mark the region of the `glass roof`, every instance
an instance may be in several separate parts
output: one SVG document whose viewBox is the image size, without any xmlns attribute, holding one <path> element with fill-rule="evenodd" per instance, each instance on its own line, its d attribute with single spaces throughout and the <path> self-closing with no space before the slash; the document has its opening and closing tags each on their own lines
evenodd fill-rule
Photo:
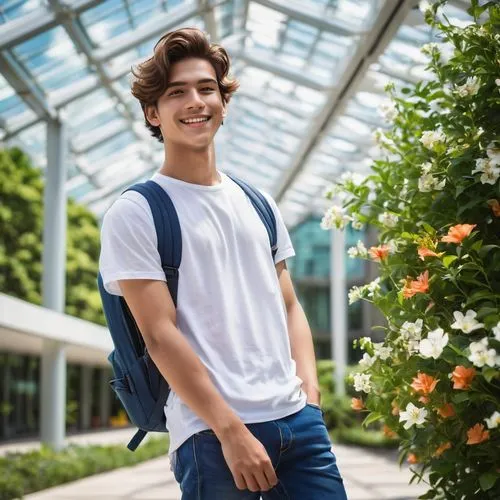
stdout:
<svg viewBox="0 0 500 500">
<path fill-rule="evenodd" d="M 46 168 L 46 119 L 60 117 L 68 126 L 69 147 L 67 193 L 101 216 L 125 186 L 148 177 L 162 165 L 163 147 L 146 130 L 139 103 L 130 95 L 130 67 L 149 56 L 159 36 L 181 26 L 196 26 L 208 33 L 212 41 L 222 42 L 232 57 L 233 73 L 242 83 L 230 104 L 228 116 L 216 137 L 218 166 L 266 190 L 277 199 L 287 224 L 295 225 L 312 212 L 321 212 L 326 204 L 321 195 L 326 185 L 347 170 L 367 175 L 375 152 L 372 134 L 376 128 L 386 126 L 378 110 L 387 100 L 383 88 L 391 80 L 398 88 L 428 77 L 425 58 L 420 51 L 422 44 L 437 40 L 413 1 L 369 0 L 5 0 L 0 2 L 0 141 L 25 148 L 39 167 Z M 444 10 L 451 21 L 465 25 L 471 21 L 465 11 L 468 1 L 451 0 Z"/>
</svg>

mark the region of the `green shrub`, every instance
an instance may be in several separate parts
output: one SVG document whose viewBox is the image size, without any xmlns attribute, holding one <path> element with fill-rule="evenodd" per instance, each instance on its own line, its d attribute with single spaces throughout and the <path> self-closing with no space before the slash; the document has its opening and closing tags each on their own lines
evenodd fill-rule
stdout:
<svg viewBox="0 0 500 500">
<path fill-rule="evenodd" d="M 374 133 L 381 153 L 373 162 L 371 174 L 364 179 L 345 177 L 329 190 L 329 195 L 342 192 L 343 206 L 330 208 L 323 223 L 329 227 L 343 227 L 349 220 L 379 228 L 379 245 L 368 250 L 359 244 L 351 254 L 379 262 L 380 276 L 370 284 L 353 288 L 349 294 L 351 304 L 361 299 L 375 304 L 385 316 L 385 338 L 382 344 L 363 339 L 359 344 L 365 352 L 353 382 L 369 414 L 365 423 L 382 421 L 401 438 L 401 459 L 417 465 L 413 479 L 428 476 L 430 490 L 421 498 L 472 499 L 500 499 L 500 234 L 500 4 L 470 0 L 469 18 L 460 21 L 446 14 L 443 0 L 427 4 L 424 17 L 442 42 L 423 45 L 422 51 L 428 58 L 429 80 L 398 89 L 391 83 L 386 88 L 392 103 L 385 105 L 386 119 L 393 125 L 387 130 Z"/>
<path fill-rule="evenodd" d="M 23 497 L 23 495 L 62 484 L 95 474 L 126 466 L 131 466 L 150 459 L 166 454 L 168 446 L 168 436 L 151 438 L 141 445 L 133 454 L 124 445 L 102 446 L 80 446 L 72 445 L 59 452 L 45 446 L 39 449 L 25 453 L 10 453 L 0 459 L 0 500 L 10 500 Z"/>
<path fill-rule="evenodd" d="M 399 443 L 399 439 L 386 437 L 382 431 L 378 430 L 367 430 L 360 426 L 348 428 L 344 427 L 331 431 L 332 440 L 337 443 L 354 445 L 371 448 L 381 448 L 394 449 L 398 448 Z"/>
</svg>

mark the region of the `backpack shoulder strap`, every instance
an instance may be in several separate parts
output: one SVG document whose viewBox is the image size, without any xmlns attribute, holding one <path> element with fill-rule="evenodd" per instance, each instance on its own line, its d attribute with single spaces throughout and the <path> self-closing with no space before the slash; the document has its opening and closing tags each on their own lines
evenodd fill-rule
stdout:
<svg viewBox="0 0 500 500">
<path fill-rule="evenodd" d="M 147 201 L 151 209 L 157 234 L 158 246 L 158 250 L 161 260 L 161 264 L 166 276 L 168 287 L 175 305 L 177 306 L 178 272 L 182 256 L 182 243 L 181 230 L 176 210 L 170 197 L 166 191 L 154 181 L 148 180 L 147 182 L 134 185 L 128 188 L 126 191 L 135 191 L 142 195 Z"/>
<path fill-rule="evenodd" d="M 270 205 L 265 197 L 260 191 L 244 181 L 231 174 L 226 174 L 243 190 L 250 200 L 262 221 L 268 233 L 273 259 L 277 251 L 277 231 L 275 215 Z"/>
</svg>

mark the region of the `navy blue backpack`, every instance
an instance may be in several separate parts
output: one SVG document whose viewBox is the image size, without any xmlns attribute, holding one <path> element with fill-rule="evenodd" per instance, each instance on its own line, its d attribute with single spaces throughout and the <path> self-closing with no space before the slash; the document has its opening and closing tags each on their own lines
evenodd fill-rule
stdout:
<svg viewBox="0 0 500 500">
<path fill-rule="evenodd" d="M 139 329 L 123 297 L 110 294 L 104 289 L 102 277 L 99 272 L 97 281 L 107 323 L 115 348 L 108 357 L 114 373 L 114 378 L 110 383 L 133 424 L 139 428 L 128 445 L 129 449 L 134 452 L 148 432 L 167 432 L 164 408 L 171 389 L 150 357 Z M 152 212 L 158 240 L 158 250 L 170 293 L 175 306 L 177 306 L 177 292 L 182 250 L 181 228 L 175 208 L 168 194 L 154 181 L 150 180 L 144 183 L 134 185 L 126 190 L 139 192 L 148 202 Z M 273 259 L 276 252 L 277 236 L 275 217 L 271 207 L 263 195 L 257 190 L 243 181 L 231 175 L 230 178 L 241 187 L 252 203 L 265 226 L 268 233 Z"/>
</svg>

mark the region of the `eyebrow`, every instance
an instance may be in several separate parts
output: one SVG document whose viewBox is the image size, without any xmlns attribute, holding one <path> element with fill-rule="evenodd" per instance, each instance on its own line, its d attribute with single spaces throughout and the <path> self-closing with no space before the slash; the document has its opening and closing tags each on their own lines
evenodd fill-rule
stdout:
<svg viewBox="0 0 500 500">
<path fill-rule="evenodd" d="M 172 82 L 167 85 L 166 90 L 170 88 L 170 87 L 183 86 L 187 85 L 188 84 L 187 82 L 177 81 L 176 82 Z M 212 83 L 217 84 L 217 81 L 211 78 L 205 78 L 207 79 L 202 79 L 197 82 L 197 84 L 206 83 Z"/>
</svg>

